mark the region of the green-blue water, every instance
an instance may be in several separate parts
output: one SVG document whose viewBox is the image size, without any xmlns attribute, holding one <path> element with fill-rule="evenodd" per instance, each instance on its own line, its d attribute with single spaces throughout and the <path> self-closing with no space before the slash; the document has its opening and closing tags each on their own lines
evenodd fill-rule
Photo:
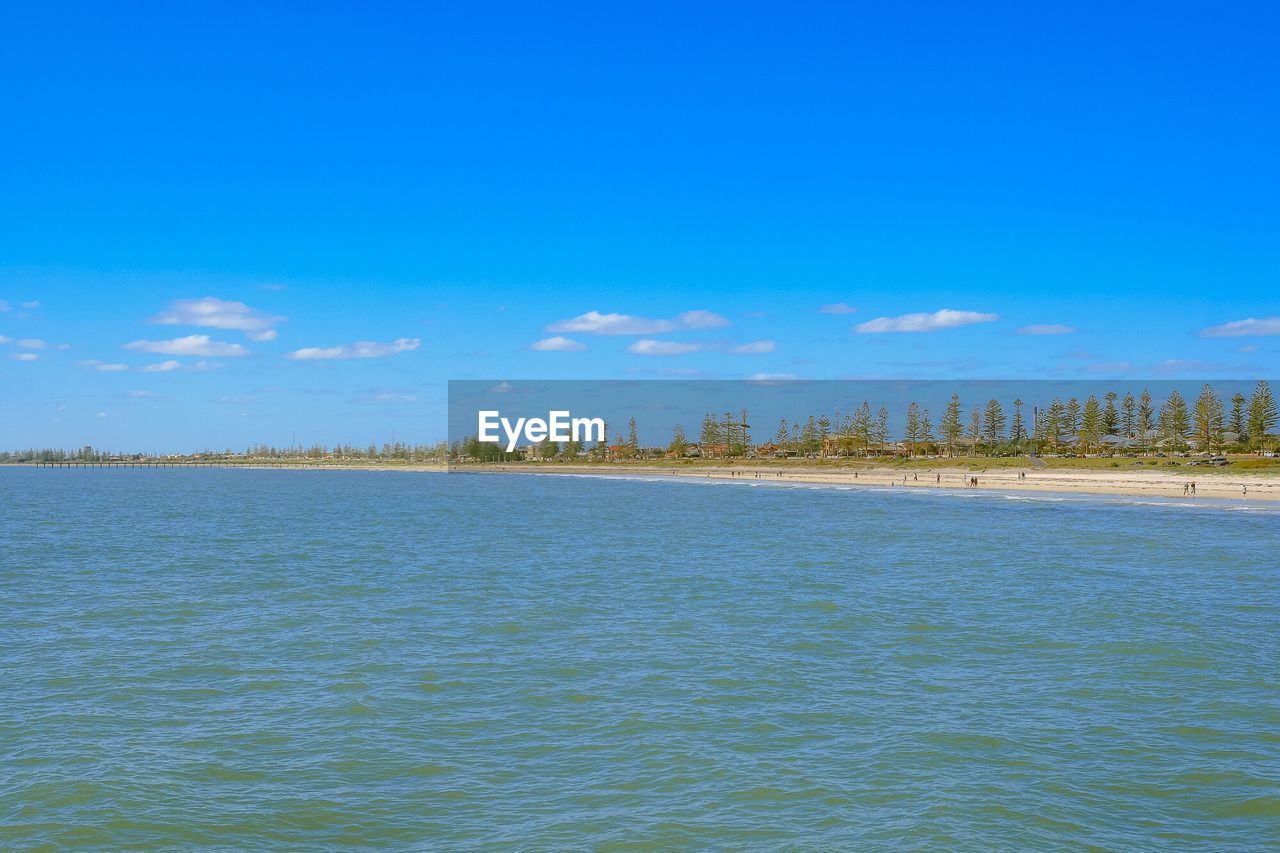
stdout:
<svg viewBox="0 0 1280 853">
<path fill-rule="evenodd" d="M 948 848 L 1273 849 L 1280 836 L 1280 516 L 1275 510 L 1113 501 L 719 483 L 347 472 L 0 469 L 0 848 L 38 846 L 286 848 L 637 848 L 939 849 Z"/>
</svg>

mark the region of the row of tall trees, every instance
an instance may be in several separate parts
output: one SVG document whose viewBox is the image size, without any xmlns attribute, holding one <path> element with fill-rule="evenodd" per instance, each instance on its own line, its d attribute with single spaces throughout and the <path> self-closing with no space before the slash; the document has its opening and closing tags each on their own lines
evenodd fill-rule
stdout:
<svg viewBox="0 0 1280 853">
<path fill-rule="evenodd" d="M 1159 447 L 1180 451 L 1193 445 L 1212 453 L 1227 448 L 1261 450 L 1275 442 L 1272 433 L 1280 421 L 1275 398 L 1267 382 L 1259 380 L 1250 398 L 1238 393 L 1225 403 L 1208 383 L 1191 404 L 1175 389 L 1157 408 L 1149 390 L 1121 395 L 1114 391 L 1085 398 L 1053 399 L 1047 407 L 1029 410 L 1022 399 L 1015 399 L 1010 410 L 996 397 L 966 409 L 957 393 L 951 396 L 939 418 L 913 400 L 906 408 L 901 444 L 909 455 L 938 452 L 951 456 L 961 453 L 996 454 L 1001 453 L 1056 452 L 1069 447 L 1088 454 L 1110 445 L 1145 451 Z M 767 448 L 807 455 L 865 455 L 884 450 L 891 442 L 888 411 L 882 406 L 873 413 L 870 401 L 863 401 L 851 414 L 809 415 L 803 422 L 782 418 Z M 715 454 L 744 455 L 751 446 L 745 409 L 740 415 L 708 413 L 703 420 L 699 438 L 704 450 L 715 448 Z M 689 443 L 682 426 L 677 426 L 668 450 L 676 455 L 684 455 Z"/>
<path fill-rule="evenodd" d="M 163 454 L 109 451 L 87 446 L 72 450 L 56 448 L 33 448 L 10 451 L 0 451 L 0 462 L 47 462 L 170 459 L 242 460 L 303 461 L 331 460 L 335 461 L 420 462 L 444 462 L 450 450 L 444 442 L 432 444 L 409 444 L 394 442 L 380 445 L 372 444 L 362 447 L 339 443 L 331 448 L 325 445 L 277 447 L 265 444 L 253 445 L 242 451 L 206 449 L 183 454 Z"/>
</svg>

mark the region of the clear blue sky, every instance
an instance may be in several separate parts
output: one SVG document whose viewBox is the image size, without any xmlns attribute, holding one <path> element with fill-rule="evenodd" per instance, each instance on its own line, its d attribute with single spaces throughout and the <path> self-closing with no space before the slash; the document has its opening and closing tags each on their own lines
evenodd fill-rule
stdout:
<svg viewBox="0 0 1280 853">
<path fill-rule="evenodd" d="M 0 446 L 80 446 L 160 450 L 270 443 L 440 438 L 447 378 L 603 378 L 785 374 L 816 378 L 1255 377 L 1280 375 L 1280 164 L 1280 55 L 1273 44 L 1280 16 L 1270 4 L 1161 5 L 925 4 L 578 6 L 277 5 L 10 5 L 0 28 L 0 361 Z"/>
</svg>

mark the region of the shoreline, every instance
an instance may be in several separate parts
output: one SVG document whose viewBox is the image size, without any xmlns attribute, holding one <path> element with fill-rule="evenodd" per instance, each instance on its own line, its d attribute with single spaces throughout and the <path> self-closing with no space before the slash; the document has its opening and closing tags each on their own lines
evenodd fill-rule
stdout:
<svg viewBox="0 0 1280 853">
<path fill-rule="evenodd" d="M 1239 474 L 1198 477 L 1155 471 L 1117 473 L 1063 469 L 1002 468 L 985 471 L 962 471 L 954 468 L 918 469 L 906 472 L 889 468 L 872 468 L 856 471 L 789 470 L 775 467 L 664 469 L 653 466 L 622 465 L 609 467 L 580 465 L 557 465 L 540 470 L 518 465 L 501 466 L 469 466 L 453 469 L 455 473 L 547 475 L 583 475 L 694 479 L 739 482 L 789 483 L 897 488 L 949 493 L 958 490 L 999 491 L 1171 498 L 1193 497 L 1240 501 L 1280 501 L 1280 479 Z M 1195 483 L 1195 495 L 1184 494 L 1183 487 Z M 977 487 L 966 485 L 969 477 L 977 477 Z"/>
<path fill-rule="evenodd" d="M 1143 471 L 1112 471 L 1093 469 L 1006 467 L 975 471 L 950 467 L 899 469 L 875 466 L 853 470 L 828 470 L 766 466 L 669 468 L 660 466 L 625 464 L 527 464 L 446 466 L 442 465 L 258 464 L 211 465 L 178 463 L 161 467 L 171 470 L 180 469 L 335 471 L 542 475 L 579 475 L 663 478 L 856 486 L 950 492 L 961 489 L 1022 491 L 1026 492 L 1172 498 L 1196 497 L 1240 501 L 1280 501 L 1280 477 L 1240 473 Z M 71 466 L 65 470 L 144 468 L 148 466 L 111 466 L 92 464 L 83 467 Z M 36 468 L 33 463 L 2 463 L 0 468 Z M 1196 494 L 1184 494 L 1184 486 L 1195 483 Z M 966 484 L 970 477 L 977 477 L 977 487 Z"/>
</svg>

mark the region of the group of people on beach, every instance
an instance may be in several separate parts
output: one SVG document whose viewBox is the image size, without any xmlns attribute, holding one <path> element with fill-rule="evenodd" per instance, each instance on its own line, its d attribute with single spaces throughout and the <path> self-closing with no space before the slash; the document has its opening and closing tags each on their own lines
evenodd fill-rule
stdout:
<svg viewBox="0 0 1280 853">
<path fill-rule="evenodd" d="M 1196 484 L 1194 480 L 1184 484 L 1184 496 L 1195 496 L 1196 492 Z M 1247 486 L 1246 488 L 1246 494 L 1247 492 Z"/>
</svg>

